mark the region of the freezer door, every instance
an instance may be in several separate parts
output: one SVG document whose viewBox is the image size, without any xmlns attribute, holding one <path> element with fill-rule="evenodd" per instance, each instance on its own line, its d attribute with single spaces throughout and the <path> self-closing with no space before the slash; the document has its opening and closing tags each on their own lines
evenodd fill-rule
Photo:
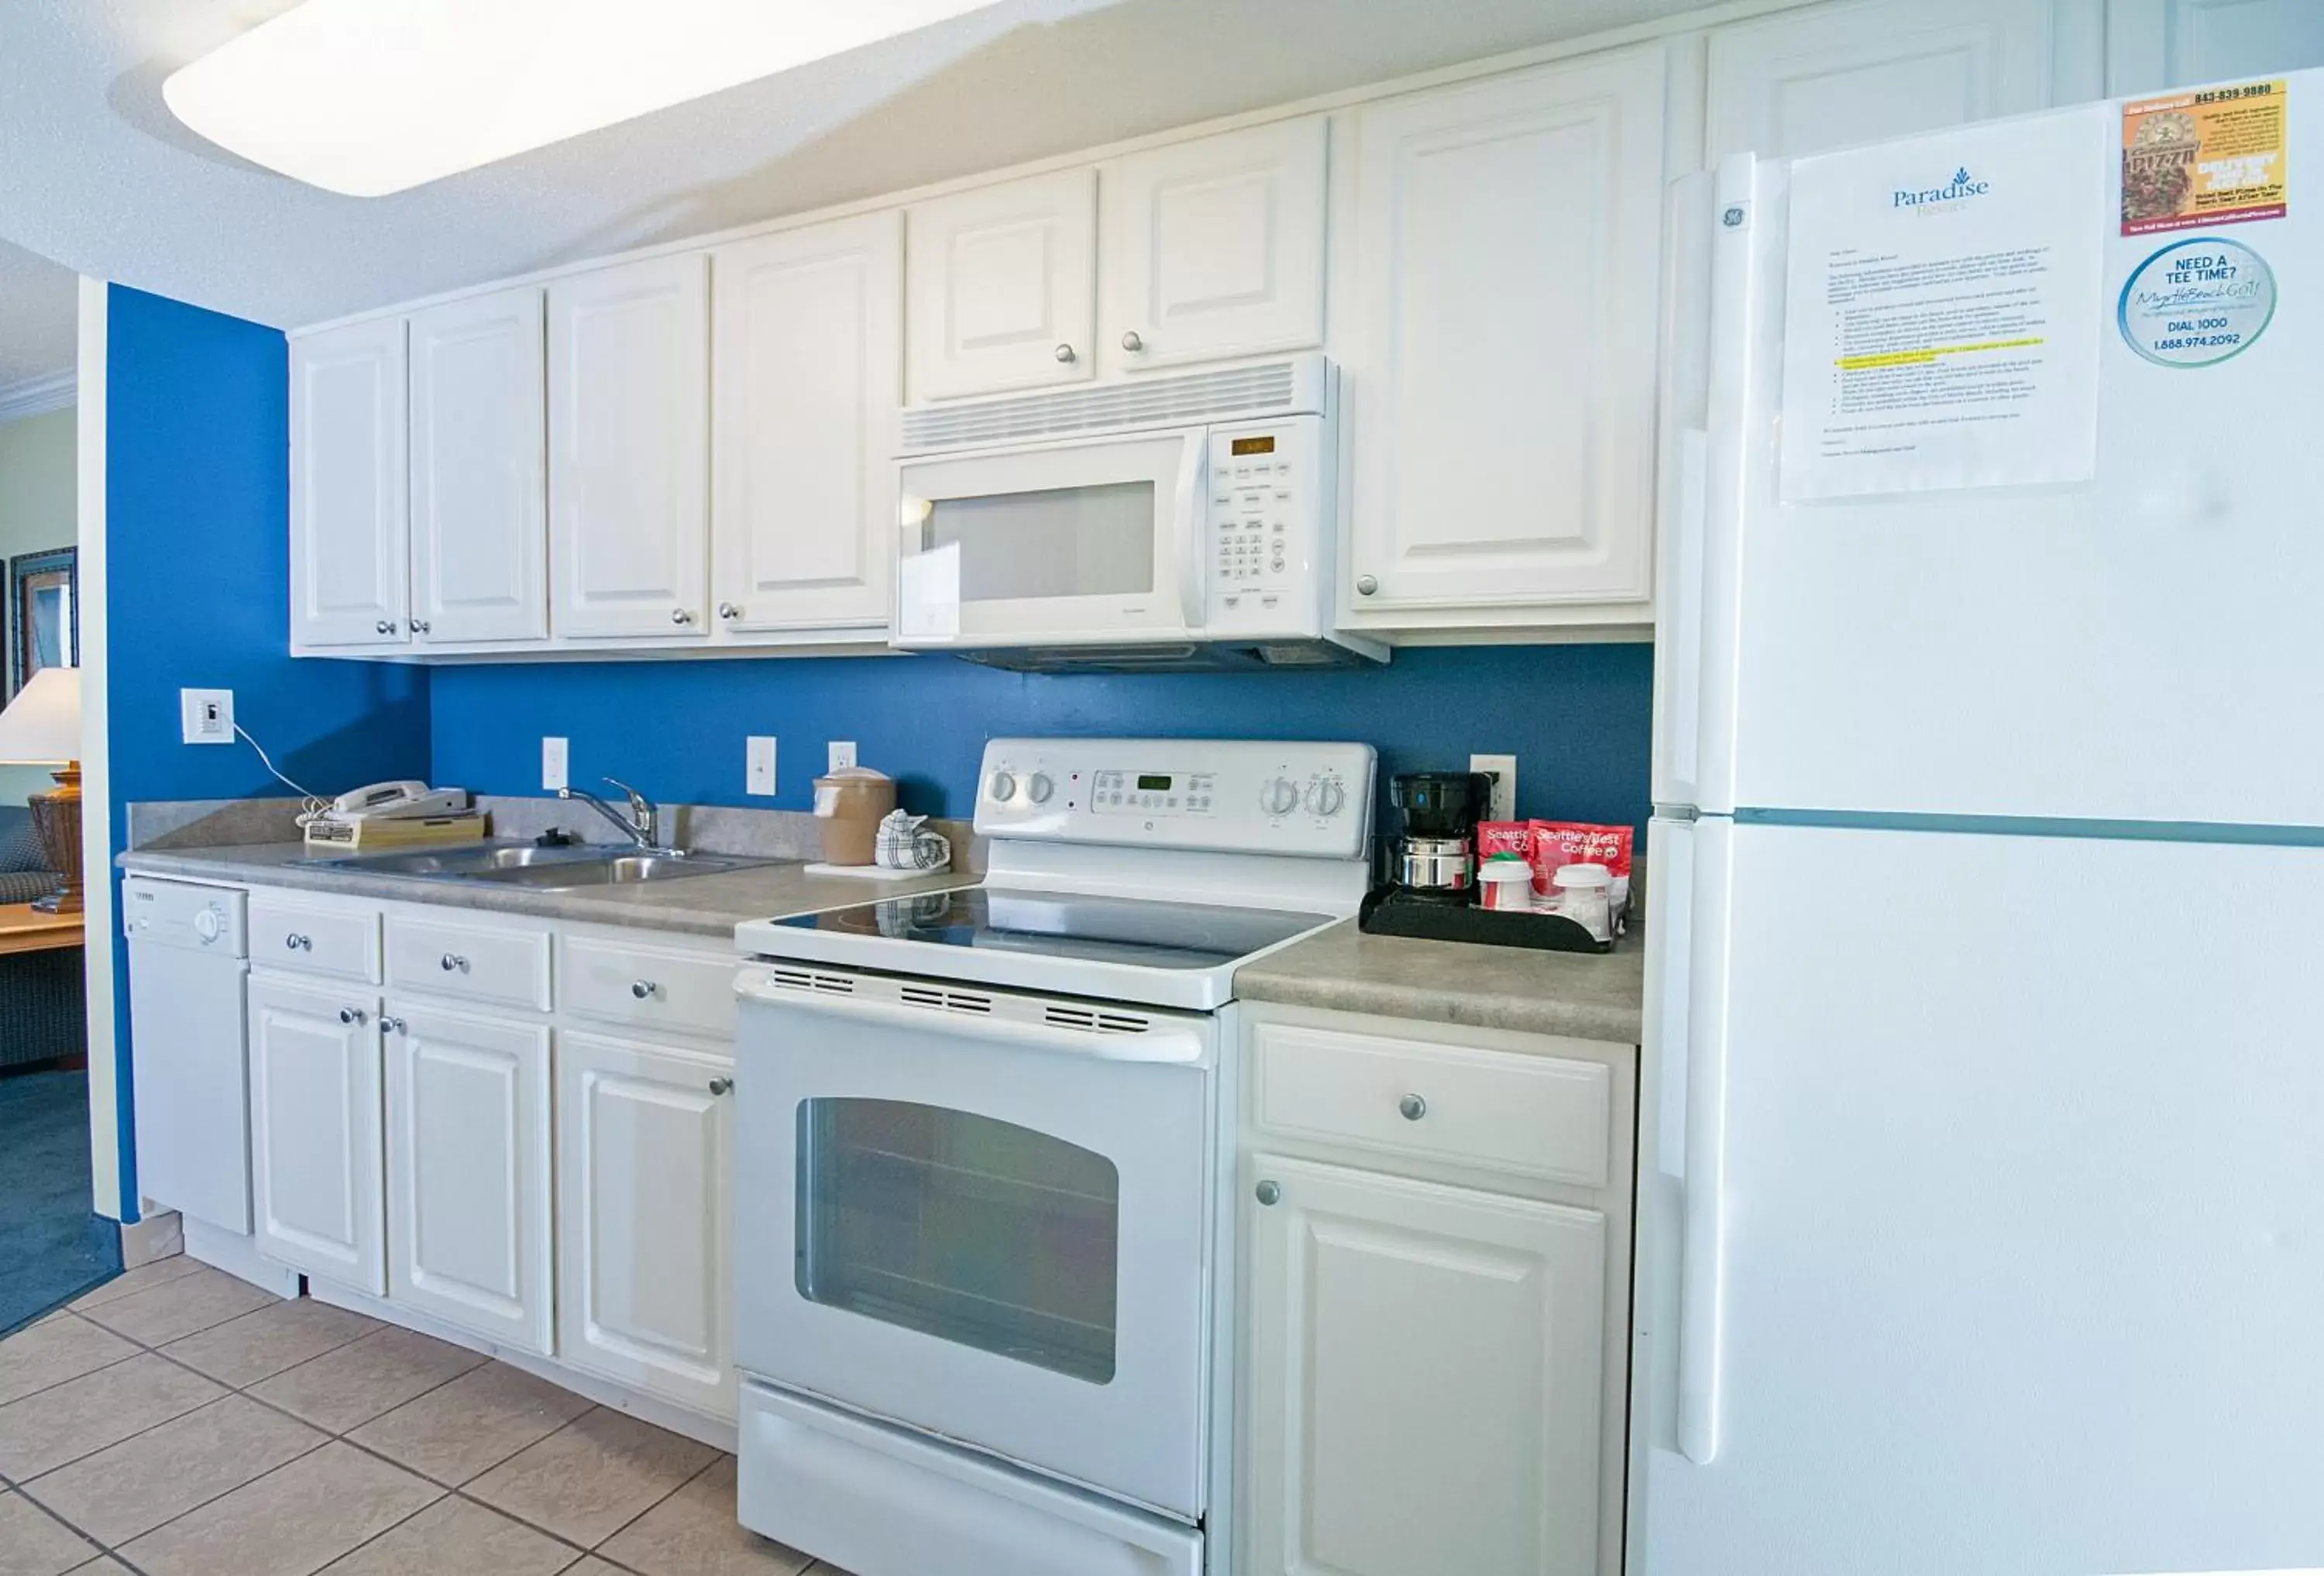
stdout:
<svg viewBox="0 0 2324 1576">
<path fill-rule="evenodd" d="M 1641 1393 L 1646 1496 L 1632 1567 L 1653 1576 L 1944 1576 L 2254 1570 L 2313 1565 L 2324 1543 L 2315 1410 L 2324 1389 L 2324 981 L 2311 957 L 2324 924 L 2324 850 L 1743 825 L 1695 834 L 1695 893 L 1724 884 L 1727 918 L 1693 909 L 1693 975 L 1707 945 L 1729 960 L 1689 990 L 1689 1044 L 1718 1046 L 1719 1097 L 1707 1099 L 1700 1055 L 1687 1070 L 1685 1147 L 1683 1192 L 1715 1191 L 1715 1208 L 1685 1210 L 1685 1273 L 1711 1262 L 1715 1283 L 1683 1285 L 1713 1324 L 1693 1338 L 1711 1367 L 1658 1366 Z M 1725 1018 L 1707 1043 L 1705 1009 Z"/>
<path fill-rule="evenodd" d="M 2090 484 L 1944 490 L 1784 505 L 1776 453 L 1783 382 L 1784 193 L 1796 168 L 1760 165 L 1747 217 L 1757 267 L 1748 336 L 1714 346 L 1748 379 L 1749 408 L 1738 431 L 1744 492 L 1739 511 L 1708 507 L 1706 564 L 1731 547 L 1739 580 L 1737 617 L 1722 626 L 1712 597 L 1700 623 L 1703 671 L 1734 674 L 1731 797 L 1718 787 L 1717 707 L 1704 697 L 1704 806 L 2276 825 L 2324 825 L 2324 732 L 2299 723 L 2324 714 L 2324 621 L 2316 616 L 2324 539 L 2315 522 L 2324 484 L 2314 373 L 2323 360 L 2324 207 L 2293 200 L 2287 217 L 2234 225 L 2223 235 L 2271 268 L 2281 303 L 2264 333 L 2231 358 L 2201 367 L 2160 365 L 2135 353 L 2117 326 L 2117 300 L 2142 263 L 2204 230 L 2122 237 L 2115 172 L 2079 221 L 2105 226 L 2104 266 L 2085 309 L 2102 319 L 2096 475 Z M 2324 163 L 2324 71 L 2291 77 L 2290 165 L 2312 170 Z M 1895 145 L 1902 167 L 1932 159 L 1953 170 L 1952 132 Z M 2117 108 L 2095 105 L 2063 113 L 2113 117 Z"/>
</svg>

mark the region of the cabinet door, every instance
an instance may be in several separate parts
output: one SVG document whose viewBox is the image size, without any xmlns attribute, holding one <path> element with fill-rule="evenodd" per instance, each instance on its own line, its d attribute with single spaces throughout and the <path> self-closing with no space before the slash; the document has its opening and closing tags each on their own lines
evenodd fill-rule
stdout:
<svg viewBox="0 0 2324 1576">
<path fill-rule="evenodd" d="M 390 1294 L 395 1300 L 499 1341 L 545 1356 L 551 1350 L 553 1294 L 551 1276 L 549 1030 L 544 1026 L 507 1022 L 396 1003 L 386 1036 Z"/>
<path fill-rule="evenodd" d="M 559 1036 L 558 1059 L 560 1358 L 567 1362 L 716 1415 L 734 1416 L 733 1332 L 733 1064 L 723 1058 L 567 1031 Z"/>
<path fill-rule="evenodd" d="M 982 189 L 915 206 L 908 213 L 907 332 L 910 400 L 920 401 L 1077 382 L 1093 376 L 1095 171 L 1082 168 Z"/>
<path fill-rule="evenodd" d="M 563 636 L 653 636 L 681 640 L 705 633 L 708 521 L 707 258 L 689 254 L 651 259 L 560 280 L 549 287 L 550 508 L 554 630 Z"/>
<path fill-rule="evenodd" d="M 1324 328 L 1326 120 L 1314 116 L 1165 147 L 1125 158 L 1104 171 L 1101 274 L 1106 307 L 1098 350 L 1109 367 L 1129 373 L 1197 360 L 1306 348 L 1322 343 Z"/>
<path fill-rule="evenodd" d="M 291 641 L 299 647 L 400 647 L 407 644 L 409 558 L 405 324 L 397 318 L 366 323 L 293 340 L 290 346 Z"/>
<path fill-rule="evenodd" d="M 1248 1298 L 1244 1488 L 1249 1576 L 1399 1576 L 1416 1571 L 1458 1571 L 1462 1576 L 1594 1576 L 1597 1572 L 1606 1220 L 1593 1212 L 1261 1155 L 1248 1162 L 1243 1198 L 1251 1256 Z"/>
<path fill-rule="evenodd" d="M 1354 456 L 1351 563 L 1342 595 L 1343 612 L 1643 601 L 1649 595 L 1658 245 L 1662 206 L 1664 58 L 1659 46 L 1646 46 L 1370 106 L 1359 117 L 1359 346 L 1349 376 L 1353 417 L 1341 441 Z"/>
<path fill-rule="evenodd" d="M 2105 10 L 2108 63 L 2107 93 L 2113 96 L 2144 94 L 2174 87 L 2278 75 L 2324 65 L 2324 8 L 2311 0 L 2110 0 Z"/>
<path fill-rule="evenodd" d="M 886 623 L 895 543 L 894 435 L 900 400 L 902 220 L 891 212 L 774 235 L 714 253 L 714 592 L 719 629 L 739 631 Z"/>
<path fill-rule="evenodd" d="M 421 644 L 543 640 L 548 633 L 543 291 L 525 287 L 459 301 L 417 314 L 410 319 L 413 632 Z"/>
<path fill-rule="evenodd" d="M 2052 5 L 2044 0 L 1953 0 L 1938 6 L 1918 0 L 1862 0 L 1781 13 L 1710 32 L 1706 161 L 1740 151 L 1784 159 L 1912 135 L 1966 123 L 2038 109 L 2051 103 Z"/>
<path fill-rule="evenodd" d="M 258 1246 L 264 1254 L 303 1271 L 377 1295 L 386 1291 L 383 1257 L 380 1003 L 376 996 L 286 983 L 254 975 L 248 991 L 254 1179 Z"/>
</svg>

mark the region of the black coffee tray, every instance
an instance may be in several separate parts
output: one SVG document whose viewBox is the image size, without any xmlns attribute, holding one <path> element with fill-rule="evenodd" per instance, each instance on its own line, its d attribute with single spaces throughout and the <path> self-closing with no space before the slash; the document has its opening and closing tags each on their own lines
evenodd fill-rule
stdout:
<svg viewBox="0 0 2324 1576">
<path fill-rule="evenodd" d="M 1414 897 L 1392 888 L 1370 892 L 1360 908 L 1359 926 L 1365 933 L 1570 953 L 1601 954 L 1610 952 L 1613 943 L 1598 941 L 1584 926 L 1561 914 L 1492 912 L 1470 904 L 1443 903 Z"/>
</svg>

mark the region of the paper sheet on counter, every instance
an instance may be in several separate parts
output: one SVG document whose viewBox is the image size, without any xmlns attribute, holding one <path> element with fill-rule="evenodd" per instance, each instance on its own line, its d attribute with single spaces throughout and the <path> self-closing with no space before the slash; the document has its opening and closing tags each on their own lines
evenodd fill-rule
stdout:
<svg viewBox="0 0 2324 1576">
<path fill-rule="evenodd" d="M 1792 170 L 1779 489 L 1785 502 L 1895 492 L 2083 481 L 2094 475 L 2104 238 L 2109 229 L 2114 127 L 2103 106 L 1799 161 Z"/>
</svg>

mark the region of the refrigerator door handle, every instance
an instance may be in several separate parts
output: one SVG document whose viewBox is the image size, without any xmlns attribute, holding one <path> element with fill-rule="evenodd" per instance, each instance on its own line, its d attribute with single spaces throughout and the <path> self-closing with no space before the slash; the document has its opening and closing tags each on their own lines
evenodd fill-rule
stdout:
<svg viewBox="0 0 2324 1576">
<path fill-rule="evenodd" d="M 1702 681 L 1702 622 L 1709 436 L 1702 429 L 1690 428 L 1677 433 L 1677 494 L 1667 542 L 1664 543 L 1665 568 L 1659 611 L 1657 674 L 1669 674 L 1655 715 L 1661 736 L 1655 742 L 1656 804 L 1693 804 L 1699 799 Z"/>
<path fill-rule="evenodd" d="M 1677 1357 L 1676 1436 L 1681 1453 L 1699 1465 L 1712 1462 L 1720 1446 L 1725 1253 L 1724 1202 L 1729 912 L 1732 825 L 1706 821 L 1696 825 L 1692 889 L 1683 899 L 1686 954 L 1676 990 L 1684 990 L 1686 1083 Z"/>
</svg>

